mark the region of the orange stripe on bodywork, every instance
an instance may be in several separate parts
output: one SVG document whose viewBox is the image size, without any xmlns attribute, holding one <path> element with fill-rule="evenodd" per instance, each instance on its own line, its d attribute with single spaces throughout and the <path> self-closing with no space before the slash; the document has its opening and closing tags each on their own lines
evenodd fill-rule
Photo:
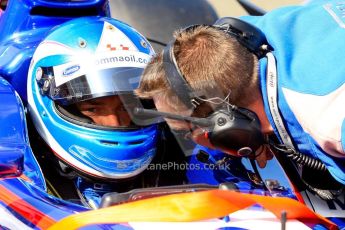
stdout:
<svg viewBox="0 0 345 230">
<path fill-rule="evenodd" d="M 20 178 L 28 182 L 32 182 L 32 181 L 29 177 L 24 174 L 22 174 L 21 173 Z"/>
<path fill-rule="evenodd" d="M 56 221 L 35 208 L 33 206 L 22 199 L 15 194 L 8 190 L 5 186 L 1 185 L 0 186 L 0 200 L 2 201 L 12 209 L 21 215 L 36 226 L 41 229 L 46 229 L 52 225 L 56 223 Z"/>
<path fill-rule="evenodd" d="M 316 214 L 304 205 L 295 200 L 288 198 L 263 196 L 248 194 L 244 194 L 232 191 L 213 190 L 207 191 L 170 195 L 141 200 L 115 206 L 92 211 L 88 211 L 70 216 L 58 222 L 50 228 L 50 230 L 71 229 L 76 229 L 87 225 L 98 224 L 105 224 L 131 222 L 157 222 L 155 221 L 180 222 L 199 221 L 223 217 L 242 209 L 247 208 L 255 204 L 260 204 L 261 206 L 275 214 L 277 218 L 280 218 L 282 212 L 286 210 L 288 219 L 297 219 L 301 221 L 305 220 L 323 224 L 330 229 L 337 229 L 337 226 L 325 218 Z"/>
</svg>

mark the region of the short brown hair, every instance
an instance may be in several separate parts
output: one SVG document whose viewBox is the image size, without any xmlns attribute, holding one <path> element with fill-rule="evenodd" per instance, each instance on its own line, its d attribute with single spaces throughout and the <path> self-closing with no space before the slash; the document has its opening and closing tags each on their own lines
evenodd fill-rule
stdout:
<svg viewBox="0 0 345 230">
<path fill-rule="evenodd" d="M 199 92 L 203 92 L 210 97 L 217 96 L 221 93 L 223 97 L 227 96 L 230 92 L 229 102 L 239 106 L 246 106 L 252 103 L 260 95 L 258 78 L 258 61 L 257 57 L 240 44 L 237 40 L 224 32 L 211 26 L 200 26 L 193 29 L 187 30 L 180 30 L 175 33 L 174 54 L 181 72 L 194 91 Z M 162 52 L 154 57 L 145 69 L 139 87 L 136 92 L 139 97 L 150 98 L 159 93 L 163 97 L 165 97 L 166 103 L 177 109 L 182 105 L 182 102 L 174 101 L 170 99 L 174 94 L 170 88 L 166 78 L 163 66 Z"/>
</svg>

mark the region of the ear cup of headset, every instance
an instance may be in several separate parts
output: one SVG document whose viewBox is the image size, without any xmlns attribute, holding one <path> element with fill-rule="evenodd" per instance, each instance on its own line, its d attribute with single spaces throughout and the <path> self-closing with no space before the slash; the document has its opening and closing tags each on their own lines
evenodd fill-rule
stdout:
<svg viewBox="0 0 345 230">
<path fill-rule="evenodd" d="M 256 150 L 264 143 L 264 139 L 263 135 L 261 131 L 261 126 L 258 118 L 256 114 L 246 109 L 235 109 L 229 111 L 225 109 L 220 109 L 211 114 L 212 115 L 208 117 L 214 122 L 214 127 L 212 131 L 208 135 L 210 142 L 217 148 L 237 156 L 245 156 L 249 157 L 254 156 Z"/>
</svg>

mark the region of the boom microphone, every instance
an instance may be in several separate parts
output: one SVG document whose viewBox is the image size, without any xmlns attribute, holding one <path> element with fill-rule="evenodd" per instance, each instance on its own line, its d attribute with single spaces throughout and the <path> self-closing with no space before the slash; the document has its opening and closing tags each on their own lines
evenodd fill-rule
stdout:
<svg viewBox="0 0 345 230">
<path fill-rule="evenodd" d="M 214 122 L 206 118 L 198 118 L 186 116 L 178 115 L 170 113 L 162 112 L 160 112 L 156 110 L 140 108 L 141 107 L 138 107 L 134 108 L 134 114 L 137 115 L 143 115 L 155 117 L 160 116 L 170 119 L 183 121 L 187 121 L 199 126 L 206 127 L 214 126 Z"/>
<path fill-rule="evenodd" d="M 208 118 L 198 118 L 173 114 L 149 109 L 144 109 L 139 107 L 135 107 L 133 112 L 137 115 L 148 116 L 154 118 L 158 116 L 176 120 L 187 121 L 202 127 L 207 127 L 212 129 L 206 135 L 213 147 L 226 152 L 232 155 L 240 157 L 253 157 L 253 155 L 265 141 L 261 129 L 260 123 L 255 113 L 247 109 L 239 108 L 233 110 L 219 109 L 211 114 Z"/>
</svg>

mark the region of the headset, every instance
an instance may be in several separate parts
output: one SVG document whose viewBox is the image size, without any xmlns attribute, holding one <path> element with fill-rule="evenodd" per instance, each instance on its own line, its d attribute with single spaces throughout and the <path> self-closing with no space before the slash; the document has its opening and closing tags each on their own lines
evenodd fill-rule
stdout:
<svg viewBox="0 0 345 230">
<path fill-rule="evenodd" d="M 143 109 L 137 109 L 136 113 L 158 115 L 173 119 L 189 121 L 200 126 L 208 127 L 209 132 L 205 134 L 212 144 L 218 149 L 233 153 L 238 156 L 243 156 L 254 157 L 256 151 L 261 145 L 265 143 L 264 137 L 261 131 L 261 126 L 258 118 L 256 114 L 249 110 L 228 104 L 228 109 L 224 106 L 217 108 L 206 118 L 200 118 L 181 116 L 155 111 L 150 111 Z M 211 26 L 223 31 L 236 39 L 240 43 L 259 58 L 263 57 L 268 50 L 269 47 L 265 36 L 261 30 L 246 22 L 236 18 L 229 17 L 225 17 L 218 20 Z M 171 89 L 186 106 L 190 109 L 194 109 L 201 105 L 205 101 L 198 97 L 192 89 L 181 72 L 177 64 L 174 54 L 174 46 L 175 40 L 172 40 L 163 50 L 163 66 L 169 84 Z M 201 25 L 192 25 L 183 30 L 193 29 Z"/>
<path fill-rule="evenodd" d="M 293 160 L 294 162 L 320 171 L 327 172 L 325 164 L 318 160 L 293 150 L 289 149 L 283 144 L 276 144 L 274 141 L 265 139 L 261 131 L 260 123 L 256 114 L 248 109 L 241 108 L 231 105 L 229 110 L 224 107 L 216 108 L 207 118 L 200 118 L 188 116 L 184 116 L 168 113 L 160 112 L 150 109 L 136 108 L 134 112 L 138 114 L 153 116 L 161 116 L 172 119 L 187 121 L 202 127 L 207 127 L 209 131 L 206 136 L 217 149 L 230 151 L 234 155 L 250 158 L 254 170 L 257 172 L 257 168 L 253 162 L 256 150 L 263 144 L 267 143 L 277 151 L 285 153 L 287 157 Z M 241 44 L 260 59 L 272 50 L 267 41 L 265 36 L 261 30 L 250 24 L 237 18 L 226 17 L 218 20 L 211 26 L 221 30 L 233 37 Z M 175 41 L 174 39 L 163 50 L 163 66 L 171 89 L 188 108 L 194 109 L 204 103 L 192 89 L 181 72 L 178 66 L 175 58 L 173 49 Z M 335 192 L 316 188 L 310 185 L 302 179 L 302 183 L 317 194 L 323 199 L 328 200 L 336 198 L 342 190 Z M 193 25 L 184 30 L 192 29 L 199 25 Z"/>
<path fill-rule="evenodd" d="M 264 139 L 259 120 L 256 114 L 248 109 L 240 108 L 233 105 L 229 109 L 224 107 L 217 108 L 206 118 L 213 126 L 211 130 L 207 135 L 211 143 L 217 148 L 224 150 L 232 150 L 240 156 L 250 156 L 264 143 Z M 225 17 L 216 21 L 212 26 L 213 27 L 223 31 L 237 40 L 242 45 L 259 58 L 263 57 L 269 47 L 264 33 L 256 27 L 240 19 L 229 17 Z M 173 50 L 175 40 L 173 40 L 163 49 L 163 63 L 168 82 L 172 91 L 174 92 L 187 108 L 194 109 L 204 103 L 193 91 L 178 67 Z M 193 29 L 199 25 L 194 25 L 183 30 Z"/>
</svg>

